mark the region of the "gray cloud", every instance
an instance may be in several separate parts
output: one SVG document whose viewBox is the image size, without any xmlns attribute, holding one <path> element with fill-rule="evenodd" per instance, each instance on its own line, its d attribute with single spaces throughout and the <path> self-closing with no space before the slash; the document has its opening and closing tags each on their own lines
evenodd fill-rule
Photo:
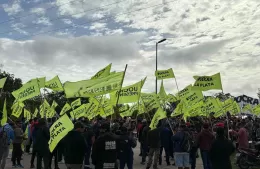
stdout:
<svg viewBox="0 0 260 169">
<path fill-rule="evenodd" d="M 48 64 L 60 62 L 68 61 L 68 63 L 75 62 L 79 64 L 83 62 L 86 64 L 90 59 L 101 60 L 114 61 L 123 60 L 140 56 L 139 51 L 139 46 L 138 42 L 145 34 L 132 34 L 128 35 L 102 36 L 84 36 L 73 38 L 67 39 L 52 37 L 38 37 L 31 41 L 19 42 L 14 42 L 8 45 L 3 41 L 2 46 L 0 41 L 0 47 L 4 48 L 6 45 L 6 48 L 2 51 L 2 55 L 8 54 L 9 55 L 13 55 L 17 57 L 29 57 L 35 62 L 39 64 Z M 18 52 L 21 55 L 17 55 Z"/>
<path fill-rule="evenodd" d="M 182 63 L 184 64 L 191 63 L 193 64 L 200 61 L 211 57 L 211 55 L 215 54 L 229 42 L 231 41 L 230 38 L 229 40 L 225 40 L 213 41 L 202 43 L 195 46 L 190 47 L 178 50 L 173 51 L 167 50 L 160 51 L 160 55 L 162 56 L 164 60 L 167 60 L 167 62 Z"/>
</svg>

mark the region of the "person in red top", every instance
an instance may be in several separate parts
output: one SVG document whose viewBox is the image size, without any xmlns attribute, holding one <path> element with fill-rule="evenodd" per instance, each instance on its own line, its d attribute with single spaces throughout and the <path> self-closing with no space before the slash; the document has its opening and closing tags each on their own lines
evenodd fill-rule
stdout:
<svg viewBox="0 0 260 169">
<path fill-rule="evenodd" d="M 240 124 L 240 128 L 238 132 L 234 131 L 232 131 L 232 133 L 237 135 L 238 137 L 238 148 L 241 149 L 241 148 L 245 149 L 249 148 L 248 137 L 249 134 L 248 133 L 245 127 L 246 124 L 243 120 Z"/>
<path fill-rule="evenodd" d="M 140 121 L 138 121 L 137 126 L 137 137 L 138 139 L 141 131 L 142 133 L 143 123 Z M 139 156 L 142 156 L 142 146 L 140 146 L 140 152 Z M 143 121 L 145 121 L 146 122 L 145 118 Z"/>
<path fill-rule="evenodd" d="M 204 169 L 212 169 L 211 160 L 210 162 L 209 152 L 211 148 L 211 146 L 215 138 L 213 134 L 210 130 L 208 122 L 203 125 L 203 130 L 198 134 L 197 139 L 197 145 L 199 146 L 201 153 L 201 155 L 203 163 Z"/>
</svg>

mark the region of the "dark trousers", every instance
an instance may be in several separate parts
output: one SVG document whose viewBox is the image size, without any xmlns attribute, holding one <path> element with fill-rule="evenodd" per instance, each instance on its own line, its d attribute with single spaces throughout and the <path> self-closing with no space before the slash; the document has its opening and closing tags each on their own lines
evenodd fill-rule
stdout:
<svg viewBox="0 0 260 169">
<path fill-rule="evenodd" d="M 140 156 L 142 156 L 142 144 L 140 144 Z"/>
<path fill-rule="evenodd" d="M 53 149 L 55 150 L 51 153 L 50 154 L 49 164 L 49 168 L 51 168 L 52 162 L 53 156 L 54 158 L 54 163 L 55 169 L 59 168 L 58 165 L 58 153 L 57 149 Z"/>
<path fill-rule="evenodd" d="M 25 152 L 28 153 L 30 152 L 30 148 L 32 143 L 32 139 L 30 138 L 31 139 L 27 138 L 29 139 L 29 143 L 27 144 L 25 148 Z"/>
<path fill-rule="evenodd" d="M 142 162 L 145 162 L 146 160 L 147 153 L 149 152 L 148 146 L 147 145 L 142 143 Z"/>
<path fill-rule="evenodd" d="M 196 162 L 197 152 L 197 148 L 195 148 L 193 147 L 190 152 L 190 159 L 191 169 L 195 169 L 196 167 Z"/>
<path fill-rule="evenodd" d="M 20 165 L 20 163 L 22 155 L 23 152 L 21 147 L 21 143 L 13 143 L 13 147 L 12 158 L 13 165 Z"/>
<path fill-rule="evenodd" d="M 120 159 L 120 169 L 124 169 L 126 164 L 128 169 L 133 169 L 133 152 L 129 152 L 129 154 L 124 153 L 120 154 L 119 161 Z"/>
<path fill-rule="evenodd" d="M 201 150 L 201 155 L 204 169 L 212 169 L 212 165 L 210 160 L 209 151 L 207 151 Z"/>
<path fill-rule="evenodd" d="M 162 163 L 162 155 L 163 149 L 164 149 L 166 157 L 166 163 L 169 164 L 170 164 L 169 158 L 170 156 L 170 149 L 166 147 L 165 149 L 165 147 L 161 147 L 160 150 L 159 164 L 161 165 Z"/>
<path fill-rule="evenodd" d="M 44 167 L 43 169 L 49 169 L 49 158 L 50 160 L 49 154 L 45 154 L 43 155 L 39 153 L 37 153 L 37 169 L 42 169 L 42 161 L 43 161 Z"/>
<path fill-rule="evenodd" d="M 37 153 L 35 149 L 36 148 L 33 148 L 31 158 L 31 165 L 34 165 L 35 158 Z"/>
<path fill-rule="evenodd" d="M 86 167 L 90 165 L 90 160 L 91 150 L 91 146 L 89 146 L 86 151 L 84 162 L 85 167 L 83 168 L 86 169 L 91 169 L 88 167 Z"/>
</svg>

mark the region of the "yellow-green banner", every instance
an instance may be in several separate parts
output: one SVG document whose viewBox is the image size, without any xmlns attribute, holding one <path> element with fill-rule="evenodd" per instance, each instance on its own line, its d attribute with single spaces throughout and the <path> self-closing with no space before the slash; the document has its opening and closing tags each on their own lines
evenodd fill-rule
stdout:
<svg viewBox="0 0 260 169">
<path fill-rule="evenodd" d="M 215 74 L 211 76 L 194 76 L 195 81 L 196 80 L 193 86 L 193 90 L 208 91 L 208 90 L 217 89 L 222 90 L 222 86 L 220 73 L 216 73 L 218 74 Z"/>
<path fill-rule="evenodd" d="M 95 75 L 90 78 L 92 79 L 96 79 L 108 76 L 109 74 L 110 76 L 110 72 L 112 64 L 113 63 L 110 64 L 96 73 Z"/>
<path fill-rule="evenodd" d="M 81 104 L 81 99 L 79 98 L 77 99 L 71 103 L 72 110 L 73 109 L 76 107 L 80 106 Z"/>
<path fill-rule="evenodd" d="M 154 116 L 153 117 L 153 118 L 149 127 L 151 128 L 151 130 L 155 129 L 157 127 L 158 123 L 161 119 L 167 118 L 166 114 L 165 110 L 164 112 L 161 108 L 158 108 Z"/>
<path fill-rule="evenodd" d="M 7 77 L 3 77 L 5 78 L 0 79 L 0 89 L 2 89 L 4 87 Z"/>
<path fill-rule="evenodd" d="M 142 84 L 143 82 L 141 81 L 139 82 L 129 86 L 124 87 L 119 91 L 117 91 L 110 93 L 110 98 L 112 102 L 112 104 L 116 104 L 118 98 L 118 104 L 129 103 L 138 102 L 141 92 Z"/>
<path fill-rule="evenodd" d="M 50 152 L 54 152 L 53 151 L 61 139 L 63 139 L 68 133 L 70 131 L 75 127 L 67 115 L 66 114 L 61 117 L 51 126 L 50 131 L 50 139 L 48 143 L 49 145 Z"/>
<path fill-rule="evenodd" d="M 7 122 L 7 108 L 5 107 L 7 107 L 6 103 L 6 99 L 5 98 L 3 109 L 3 113 L 1 121 L 1 126 L 5 125 Z"/>
<path fill-rule="evenodd" d="M 158 80 L 169 79 L 170 78 L 174 78 L 175 77 L 173 71 L 171 67 L 170 69 L 164 70 L 159 70 L 155 71 L 155 76 L 156 76 Z"/>
<path fill-rule="evenodd" d="M 24 85 L 19 89 L 13 92 L 12 91 L 12 95 L 16 98 L 16 100 L 21 102 L 23 101 L 34 97 L 40 95 L 40 91 L 37 79 L 32 80 L 30 83 L 27 83 Z"/>
<path fill-rule="evenodd" d="M 46 82 L 45 83 L 45 87 L 53 90 L 54 91 L 63 91 L 64 90 L 61 82 L 58 76 L 56 76 L 50 80 Z"/>
</svg>

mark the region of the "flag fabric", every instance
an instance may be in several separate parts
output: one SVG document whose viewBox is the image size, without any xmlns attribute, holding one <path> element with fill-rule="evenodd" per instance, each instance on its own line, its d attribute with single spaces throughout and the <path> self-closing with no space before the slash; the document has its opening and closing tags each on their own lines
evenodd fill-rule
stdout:
<svg viewBox="0 0 260 169">
<path fill-rule="evenodd" d="M 150 126 L 149 126 L 151 129 L 152 130 L 156 128 L 158 124 L 161 119 L 167 118 L 166 114 L 165 110 L 164 112 L 161 108 L 158 108 L 155 114 L 152 119 Z"/>
<path fill-rule="evenodd" d="M 56 112 L 54 108 L 52 107 L 51 107 L 47 110 L 46 117 L 47 118 L 53 118 L 55 116 Z"/>
<path fill-rule="evenodd" d="M 106 98 L 106 100 L 105 98 L 102 105 L 104 112 L 105 113 L 101 114 L 100 113 L 101 117 L 106 117 L 110 115 L 114 114 L 114 109 L 112 103 L 111 105 L 111 100 Z"/>
<path fill-rule="evenodd" d="M 26 109 L 24 109 L 24 116 L 27 122 L 31 119 L 31 115 L 30 111 L 29 111 Z"/>
<path fill-rule="evenodd" d="M 32 82 L 37 81 L 39 88 L 44 88 L 45 87 L 45 83 L 46 77 L 40 77 L 42 78 L 38 78 L 32 79 L 25 83 L 28 84 Z"/>
<path fill-rule="evenodd" d="M 37 117 L 38 115 L 39 110 L 36 108 L 33 115 L 33 118 Z"/>
<path fill-rule="evenodd" d="M 194 104 L 195 104 L 204 99 L 204 97 L 201 91 L 192 91 L 194 90 L 190 91 L 187 95 L 184 96 L 182 100 L 184 101 L 186 105 L 191 106 Z"/>
<path fill-rule="evenodd" d="M 60 116 L 64 115 L 67 111 L 71 110 L 71 107 L 67 102 L 62 109 L 60 113 Z"/>
<path fill-rule="evenodd" d="M 174 102 L 178 101 L 178 98 L 172 94 L 168 94 L 167 97 L 167 102 L 173 103 Z"/>
<path fill-rule="evenodd" d="M 18 104 L 13 108 L 12 112 L 12 116 L 13 116 L 17 118 L 19 118 L 22 113 L 23 109 L 23 107 L 22 107 Z"/>
<path fill-rule="evenodd" d="M 110 72 L 112 64 L 111 62 L 109 65 L 99 71 L 93 76 L 92 75 L 91 79 L 96 79 L 108 76 L 110 75 Z"/>
<path fill-rule="evenodd" d="M 14 102 L 11 108 L 13 110 L 16 106 L 20 105 L 18 106 L 23 107 L 25 106 L 23 102 L 15 101 Z"/>
<path fill-rule="evenodd" d="M 81 104 L 81 99 L 79 98 L 77 99 L 71 103 L 72 110 L 73 109 L 76 107 L 80 106 Z"/>
<path fill-rule="evenodd" d="M 157 95 L 154 93 L 141 93 L 141 98 L 144 103 L 147 113 L 152 110 L 156 108 L 159 108 L 160 106 L 160 105 Z"/>
<path fill-rule="evenodd" d="M 220 101 L 215 98 L 210 97 L 210 98 L 205 99 L 204 102 L 204 103 L 201 108 L 201 112 L 204 113 L 201 115 L 207 116 L 211 115 L 209 114 L 213 112 L 218 112 L 222 110 L 222 103 L 221 105 L 217 103 Z"/>
<path fill-rule="evenodd" d="M 232 110 L 231 115 L 234 115 L 240 113 L 241 111 L 239 104 L 235 101 L 234 100 L 232 105 L 233 107 L 233 112 Z"/>
<path fill-rule="evenodd" d="M 40 90 L 37 79 L 34 79 L 29 83 L 24 84 L 21 88 L 13 92 L 12 91 L 12 95 L 16 98 L 17 101 L 21 102 L 23 101 L 34 97 L 40 95 Z"/>
<path fill-rule="evenodd" d="M 70 112 L 71 116 L 75 118 L 73 119 L 78 119 L 85 116 L 87 106 L 88 105 L 84 104 L 79 107 L 75 109 Z"/>
<path fill-rule="evenodd" d="M 258 116 L 260 113 L 260 104 L 259 104 L 253 108 L 253 113 Z"/>
<path fill-rule="evenodd" d="M 181 90 L 177 93 L 177 98 L 181 99 L 185 97 L 185 96 L 189 94 L 192 89 L 192 85 L 188 85 L 188 86 Z"/>
<path fill-rule="evenodd" d="M 112 73 L 108 76 L 102 78 L 85 80 L 80 81 L 76 82 L 65 82 L 64 85 L 64 89 L 66 97 L 67 98 L 86 97 L 92 97 L 101 95 L 113 92 L 113 91 L 118 90 L 120 89 L 124 72 L 114 72 L 116 73 Z"/>
<path fill-rule="evenodd" d="M 61 117 L 51 126 L 50 131 L 50 139 L 48 143 L 49 145 L 50 152 L 54 152 L 53 151 L 57 145 L 60 141 L 62 139 L 74 128 L 74 125 L 67 115 L 66 114 Z"/>
<path fill-rule="evenodd" d="M 41 77 L 43 78 L 37 78 L 38 83 L 39 87 L 40 88 L 44 88 L 45 87 L 46 77 Z"/>
<path fill-rule="evenodd" d="M 56 101 L 54 99 L 51 106 L 51 108 L 54 108 L 55 109 L 58 105 Z"/>
<path fill-rule="evenodd" d="M 167 95 L 165 91 L 165 89 L 163 83 L 163 79 L 161 82 L 160 90 L 158 94 L 158 95 L 163 102 L 166 101 L 167 97 Z"/>
<path fill-rule="evenodd" d="M 252 112 L 252 108 L 250 104 L 248 104 L 244 106 L 242 110 L 244 112 L 249 112 L 247 111 Z"/>
<path fill-rule="evenodd" d="M 95 81 L 95 84 L 90 87 L 84 89 L 84 87 L 79 93 L 81 98 L 82 97 L 93 97 L 101 95 L 107 94 L 120 89 L 122 85 L 124 72 L 118 72 L 116 73 L 103 78 L 96 79 L 92 80 Z M 100 83 L 97 83 L 98 82 Z"/>
<path fill-rule="evenodd" d="M 1 126 L 5 125 L 7 122 L 7 109 L 6 100 L 5 98 L 3 109 L 3 115 L 1 121 Z"/>
<path fill-rule="evenodd" d="M 89 102 L 86 107 L 86 112 L 85 117 L 86 117 L 90 120 L 91 120 L 98 115 L 99 111 L 98 113 L 100 102 L 98 100 L 93 97 L 92 96 L 89 100 Z"/>
<path fill-rule="evenodd" d="M 141 89 L 144 82 L 142 80 L 132 85 L 124 87 L 120 90 L 110 93 L 110 98 L 112 102 L 112 104 L 114 104 L 119 103 L 117 104 L 129 103 L 138 102 L 141 93 Z M 117 101 L 118 98 L 118 103 Z"/>
<path fill-rule="evenodd" d="M 63 91 L 64 90 L 61 82 L 58 76 L 56 76 L 50 80 L 46 82 L 45 83 L 45 87 L 53 90 L 54 91 Z"/>
<path fill-rule="evenodd" d="M 128 104 L 124 104 L 126 105 L 121 105 L 123 106 L 119 107 L 118 112 L 119 110 L 119 113 L 125 112 L 126 111 L 130 109 L 128 108 L 130 108 Z"/>
<path fill-rule="evenodd" d="M 131 117 L 136 110 L 138 110 L 138 106 L 139 105 L 135 104 L 133 105 L 129 108 L 130 109 L 126 111 L 122 113 L 120 113 L 121 118 L 122 117 Z"/>
<path fill-rule="evenodd" d="M 158 80 L 169 79 L 170 78 L 174 78 L 175 76 L 173 72 L 172 68 L 165 70 L 159 70 L 155 71 L 155 76 L 156 76 Z"/>
<path fill-rule="evenodd" d="M 47 100 L 45 98 L 44 100 L 40 107 L 40 114 L 41 118 L 42 118 L 46 117 L 48 112 L 50 108 L 50 106 Z"/>
<path fill-rule="evenodd" d="M 4 86 L 7 79 L 7 77 L 3 77 L 5 78 L 0 79 L 0 88 L 1 90 Z"/>
<path fill-rule="evenodd" d="M 211 76 L 194 76 L 195 81 L 196 80 L 193 86 L 193 90 L 207 91 L 210 90 L 214 89 L 218 90 L 222 90 L 222 86 L 220 73 L 216 73 L 218 74 L 215 74 Z"/>
</svg>

